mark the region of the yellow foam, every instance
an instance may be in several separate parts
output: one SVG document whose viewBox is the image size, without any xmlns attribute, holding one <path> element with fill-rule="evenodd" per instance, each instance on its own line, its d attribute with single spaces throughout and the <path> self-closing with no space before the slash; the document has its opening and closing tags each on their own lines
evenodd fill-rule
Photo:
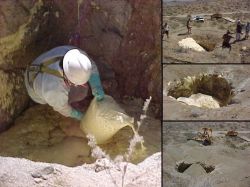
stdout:
<svg viewBox="0 0 250 187">
<path fill-rule="evenodd" d="M 105 95 L 105 98 L 101 101 L 99 102 L 94 99 L 92 100 L 90 105 L 84 117 L 81 122 L 80 126 L 83 131 L 87 134 L 90 134 L 94 136 L 96 140 L 97 144 L 101 144 L 105 143 L 111 138 L 121 129 L 126 126 L 130 126 L 132 129 L 134 133 L 136 133 L 134 128 L 133 125 L 133 118 L 132 118 L 126 114 L 124 110 L 119 106 L 111 96 Z"/>
</svg>

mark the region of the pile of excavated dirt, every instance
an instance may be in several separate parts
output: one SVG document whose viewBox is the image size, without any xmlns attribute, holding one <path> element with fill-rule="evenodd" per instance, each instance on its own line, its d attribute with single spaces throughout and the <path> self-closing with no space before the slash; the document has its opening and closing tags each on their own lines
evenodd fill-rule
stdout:
<svg viewBox="0 0 250 187">
<path fill-rule="evenodd" d="M 188 98 L 184 97 L 181 97 L 177 98 L 177 101 L 185 103 L 188 105 L 197 106 L 197 107 L 210 108 L 219 108 L 220 106 L 218 101 L 211 96 L 199 93 L 197 94 L 193 94 L 189 97 Z"/>
<path fill-rule="evenodd" d="M 212 187 L 222 187 L 231 186 L 248 187 L 250 184 L 250 180 L 249 176 L 250 170 L 249 163 L 250 165 L 250 142 L 240 138 L 241 136 L 250 138 L 250 123 L 242 123 L 236 122 L 234 123 L 218 122 L 166 122 L 163 125 L 163 179 L 164 187 L 179 187 L 183 186 L 192 187 L 203 187 L 207 186 Z M 208 146 L 204 146 L 200 142 L 192 140 L 186 140 L 195 137 L 202 127 L 212 128 L 212 144 Z M 226 131 L 235 129 L 238 133 L 238 137 L 233 137 L 225 136 Z"/>
<path fill-rule="evenodd" d="M 101 159 L 94 163 L 89 165 L 86 164 L 81 166 L 71 168 L 57 164 L 34 162 L 24 159 L 4 157 L 0 157 L 0 186 L 16 187 L 39 186 L 57 186 L 70 187 L 74 186 L 78 187 L 95 186 L 111 187 L 124 186 L 144 186 L 148 187 L 153 186 L 161 186 L 161 153 L 156 153 L 142 162 L 136 165 L 124 162 L 114 164 L 105 159 Z"/>
<path fill-rule="evenodd" d="M 185 49 L 191 49 L 195 51 L 202 52 L 206 50 L 201 46 L 192 38 L 186 38 L 184 39 L 183 39 L 180 41 L 178 43 L 179 46 Z"/>
<path fill-rule="evenodd" d="M 241 65 L 196 65 L 192 66 L 188 65 L 164 65 L 163 70 L 163 119 L 168 120 L 236 120 L 249 120 L 250 111 L 249 108 L 250 101 L 249 97 L 250 91 L 249 83 L 250 79 L 249 75 L 250 71 L 249 66 Z M 213 102 L 212 107 L 208 106 Z"/>
</svg>

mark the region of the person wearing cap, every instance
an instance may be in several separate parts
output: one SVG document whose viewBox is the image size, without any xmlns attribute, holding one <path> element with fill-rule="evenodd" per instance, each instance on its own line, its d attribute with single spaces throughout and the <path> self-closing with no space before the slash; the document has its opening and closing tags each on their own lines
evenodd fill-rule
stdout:
<svg viewBox="0 0 250 187">
<path fill-rule="evenodd" d="M 25 74 L 25 83 L 29 96 L 37 103 L 50 105 L 54 110 L 67 117 L 71 117 L 76 119 L 81 120 L 83 116 L 82 112 L 72 107 L 71 104 L 73 102 L 82 100 L 86 97 L 88 92 L 89 86 L 93 95 L 97 100 L 97 101 L 101 101 L 104 97 L 104 93 L 99 74 L 97 67 L 94 61 L 88 57 L 86 53 L 80 49 L 73 46 L 59 46 L 48 51 L 44 53 L 35 59 L 30 66 L 26 69 Z M 79 93 L 74 95 L 73 99 L 68 99 L 72 91 Z"/>
</svg>

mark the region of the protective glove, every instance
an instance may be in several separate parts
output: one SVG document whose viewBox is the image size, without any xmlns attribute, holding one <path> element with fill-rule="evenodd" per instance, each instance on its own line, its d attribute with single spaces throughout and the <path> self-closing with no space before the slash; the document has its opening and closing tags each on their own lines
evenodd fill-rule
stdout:
<svg viewBox="0 0 250 187">
<path fill-rule="evenodd" d="M 92 94 L 96 97 L 97 101 L 101 101 L 104 97 L 104 93 L 101 83 L 100 78 L 98 73 L 92 73 L 90 77 L 89 82 L 90 85 L 92 90 Z"/>
<path fill-rule="evenodd" d="M 83 117 L 84 116 L 83 113 L 74 109 L 73 109 L 71 113 L 71 117 L 76 119 L 80 121 Z"/>
</svg>

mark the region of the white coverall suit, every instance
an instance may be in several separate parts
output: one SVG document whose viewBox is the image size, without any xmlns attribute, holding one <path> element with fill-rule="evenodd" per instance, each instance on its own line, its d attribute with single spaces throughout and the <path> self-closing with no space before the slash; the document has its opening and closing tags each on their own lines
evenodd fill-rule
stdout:
<svg viewBox="0 0 250 187">
<path fill-rule="evenodd" d="M 47 104 L 51 106 L 56 111 L 67 117 L 70 117 L 74 109 L 71 107 L 68 101 L 68 97 L 70 90 L 69 86 L 67 86 L 65 82 L 62 78 L 46 73 L 39 73 L 36 77 L 33 82 L 33 88 L 30 86 L 27 75 L 28 71 L 26 69 L 25 76 L 25 83 L 29 96 L 36 102 L 42 104 Z M 68 51 L 72 49 L 77 49 L 73 46 L 61 46 L 52 49 L 49 51 L 44 53 L 34 60 L 32 64 L 40 64 L 51 59 L 58 57 L 63 57 Z M 63 69 L 59 66 L 60 60 L 58 60 L 48 66 L 51 70 L 52 69 L 56 70 L 63 74 Z M 92 69 L 91 74 L 95 73 L 99 74 L 97 67 L 93 60 L 89 59 L 91 60 Z M 86 97 L 88 91 L 88 87 L 83 87 L 83 91 Z M 83 54 L 88 55 L 83 51 L 79 49 Z"/>
</svg>

